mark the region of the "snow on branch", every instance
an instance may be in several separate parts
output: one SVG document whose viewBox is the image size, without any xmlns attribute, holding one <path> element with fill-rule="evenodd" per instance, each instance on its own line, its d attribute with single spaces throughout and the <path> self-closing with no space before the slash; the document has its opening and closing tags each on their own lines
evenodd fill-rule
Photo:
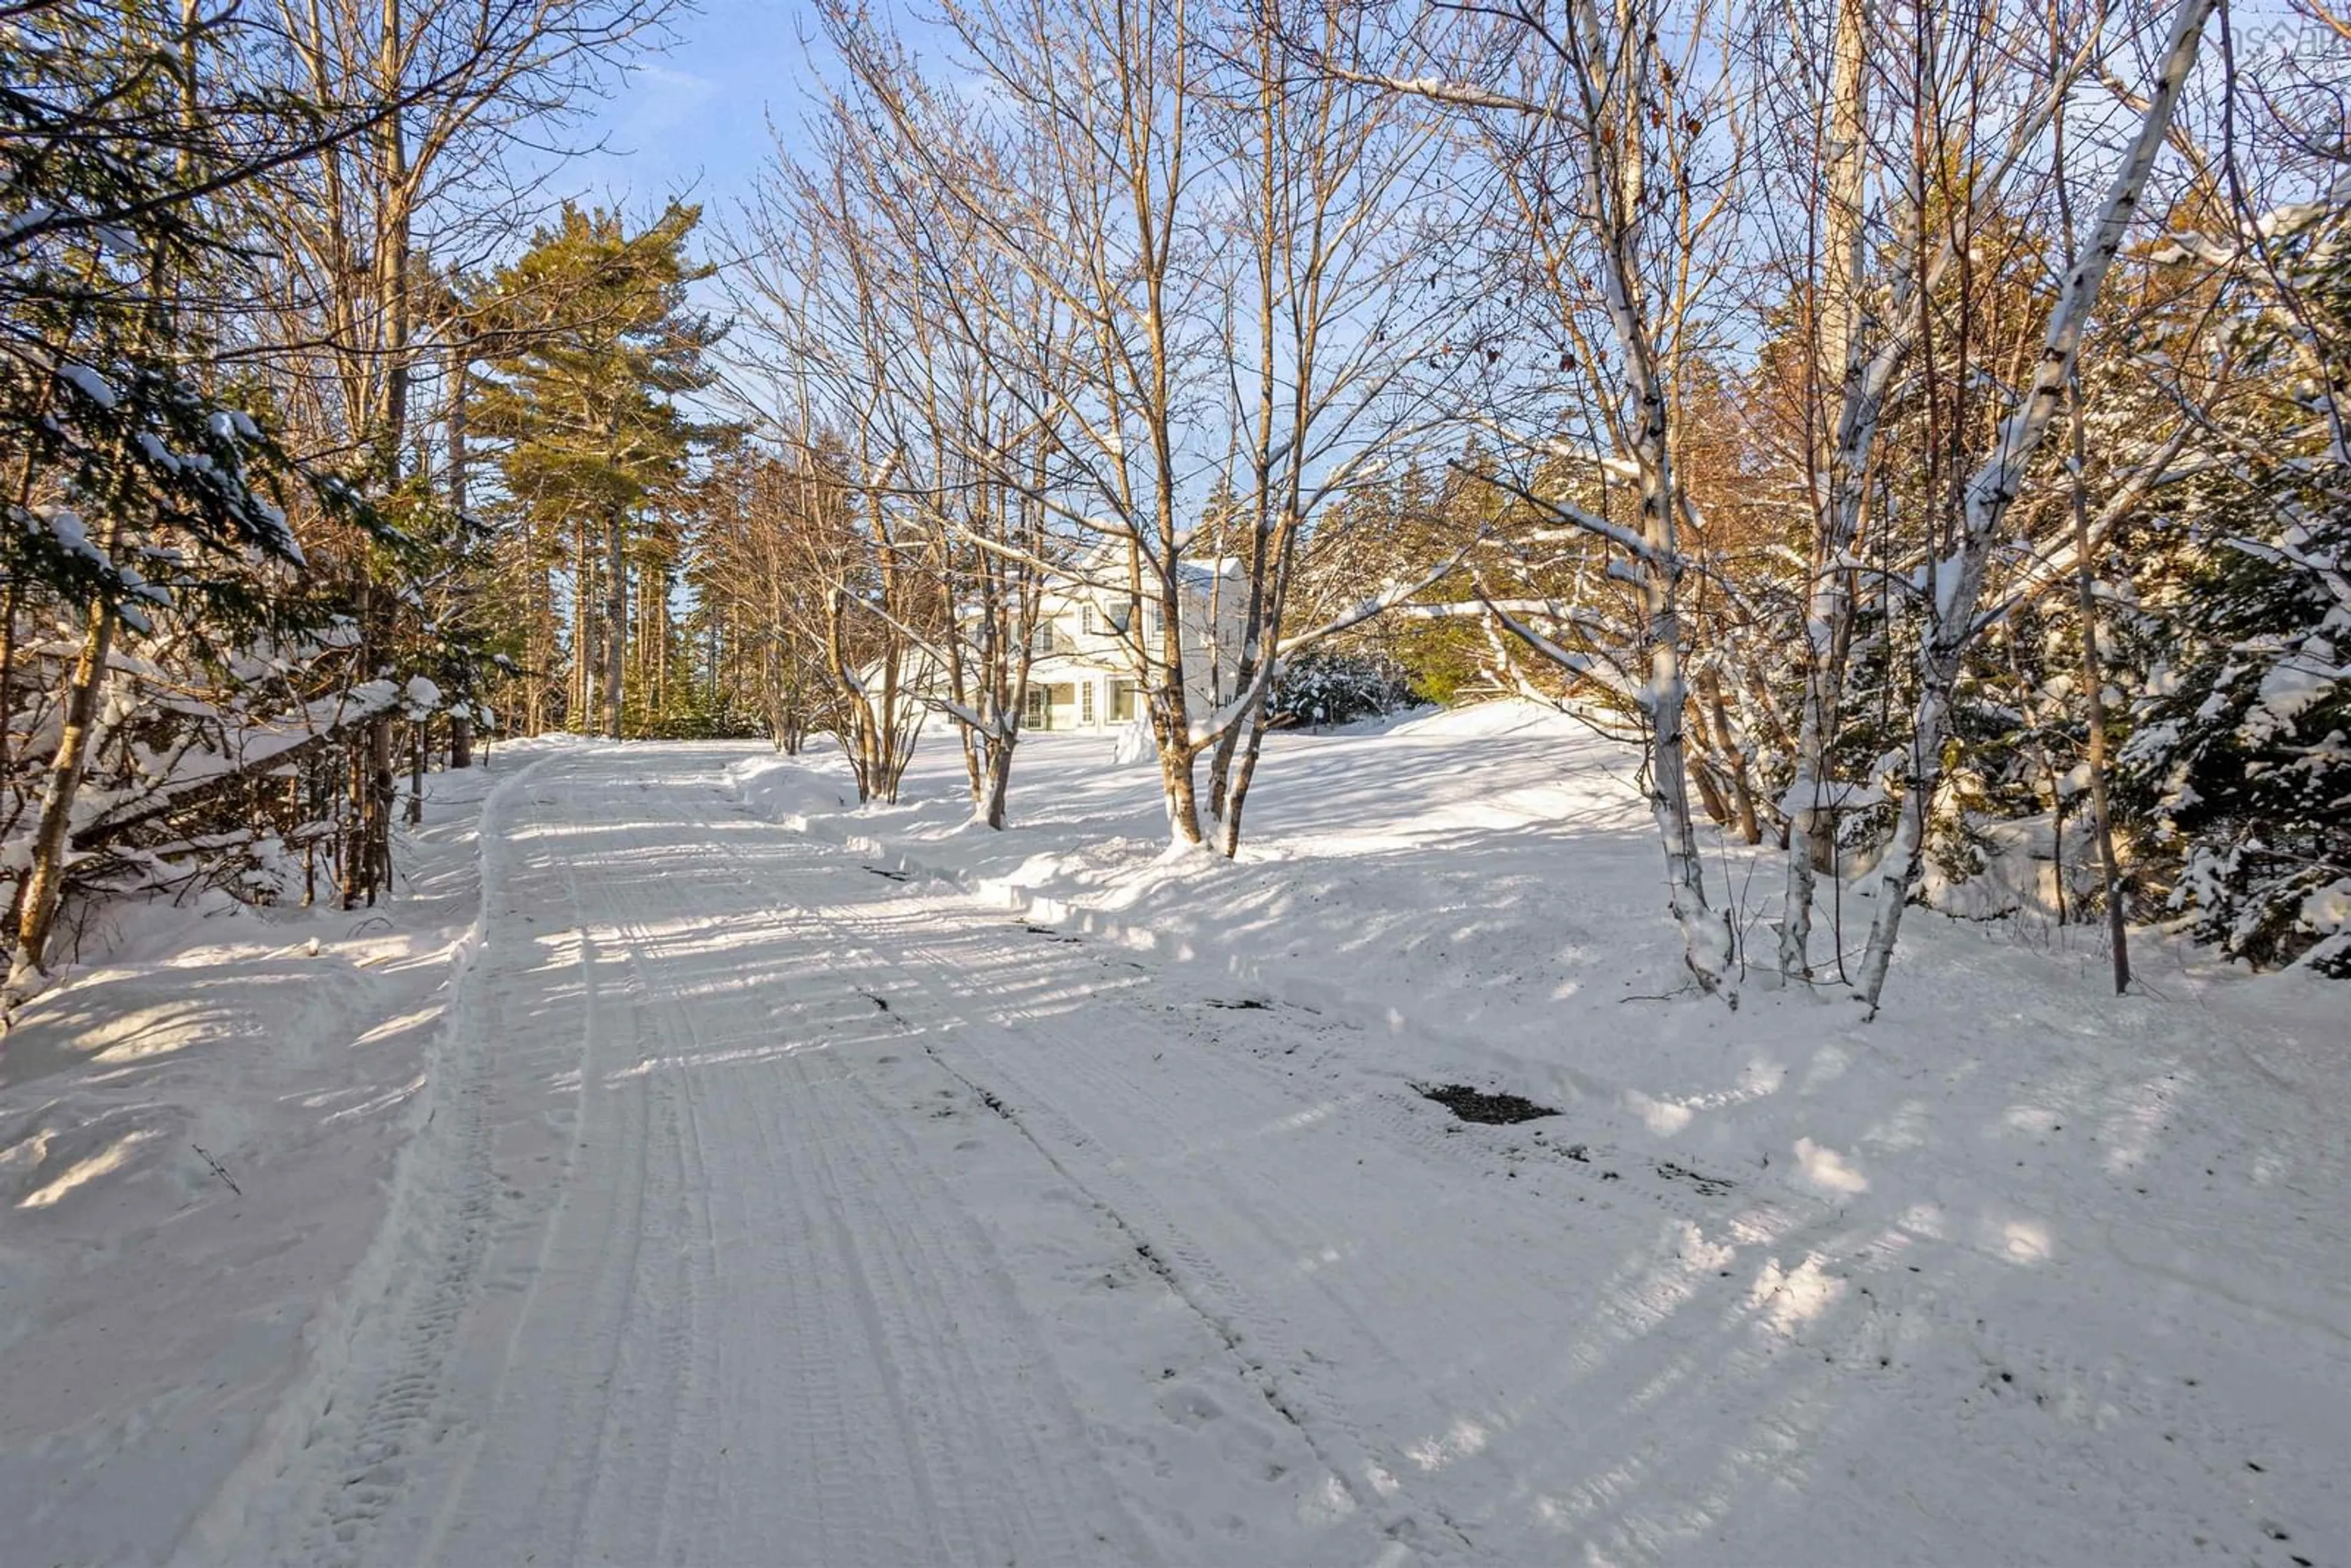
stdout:
<svg viewBox="0 0 2351 1568">
<path fill-rule="evenodd" d="M 268 768 L 284 766 L 302 753 L 381 716 L 410 708 L 415 700 L 409 689 L 391 680 L 377 680 L 308 703 L 297 716 L 248 725 L 227 732 L 224 748 L 214 753 L 189 749 L 175 758 L 170 777 L 152 789 L 114 800 L 75 828 L 70 840 L 76 851 L 89 851 L 128 831 L 179 810 Z"/>
</svg>

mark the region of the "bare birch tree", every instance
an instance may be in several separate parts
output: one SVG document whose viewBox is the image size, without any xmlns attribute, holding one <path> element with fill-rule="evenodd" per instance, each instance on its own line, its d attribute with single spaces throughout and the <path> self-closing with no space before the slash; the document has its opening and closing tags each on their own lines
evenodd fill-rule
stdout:
<svg viewBox="0 0 2351 1568">
<path fill-rule="evenodd" d="M 2109 269 L 2137 214 L 2137 202 L 2170 129 L 2171 118 L 2195 61 L 2215 0 L 2180 0 L 2159 55 L 2148 99 L 2051 315 L 2041 354 L 2011 413 L 2001 422 L 1992 445 L 1966 482 L 1957 503 L 1958 535 L 1952 554 L 1931 564 L 1927 626 L 1917 654 L 1919 692 L 1912 722 L 1908 774 L 1893 835 L 1876 872 L 1877 901 L 1857 983 L 1858 995 L 1875 1017 L 1924 844 L 1928 814 L 1940 777 L 1951 694 L 1972 632 L 1985 571 L 2010 511 L 2026 483 L 2028 464 L 2064 400 L 2085 330 Z"/>
<path fill-rule="evenodd" d="M 1496 184 L 1496 219 L 1516 285 L 1541 302 L 1561 371 L 1583 382 L 1535 379 L 1532 391 L 1556 422 L 1562 394 L 1574 395 L 1598 434 L 1597 470 L 1632 487 L 1635 515 L 1629 524 L 1524 484 L 1519 498 L 1547 512 L 1558 528 L 1589 536 L 1617 558 L 1606 569 L 1635 585 L 1638 626 L 1625 626 L 1588 608 L 1542 602 L 1573 630 L 1565 637 L 1547 633 L 1517 606 L 1489 601 L 1489 611 L 1538 656 L 1578 675 L 1608 683 L 1639 714 L 1646 742 L 1646 787 L 1665 859 L 1667 900 L 1693 979 L 1702 992 L 1730 991 L 1734 947 L 1727 913 L 1710 904 L 1691 811 L 1685 728 L 1688 706 L 1684 534 L 1692 513 L 1677 471 L 1676 401 L 1683 359 L 1698 350 L 1710 237 L 1729 216 L 1738 145 L 1709 124 L 1729 106 L 1719 71 L 1708 85 L 1707 15 L 1672 16 L 1661 0 L 1574 0 L 1562 15 L 1520 3 L 1481 8 L 1466 23 L 1434 10 L 1416 26 L 1426 73 L 1368 69 L 1355 59 L 1326 59 L 1325 68 L 1426 101 L 1459 117 Z M 1534 428 L 1524 414 L 1491 421 L 1496 434 L 1548 462 L 1590 462 L 1592 448 Z M 1571 645 L 1578 634 L 1596 634 L 1609 651 L 1597 656 Z"/>
<path fill-rule="evenodd" d="M 1316 626 L 1294 628 L 1289 613 L 1302 547 L 1358 479 L 1410 465 L 1452 431 L 1453 389 L 1479 374 L 1482 354 L 1448 351 L 1447 336 L 1462 314 L 1456 293 L 1440 286 L 1460 267 L 1464 240 L 1449 151 L 1436 121 L 1377 84 L 1339 73 L 1293 70 L 1299 44 L 1325 57 L 1351 42 L 1357 8 L 1330 0 L 1259 5 L 1222 22 L 1227 50 L 1203 126 L 1229 174 L 1221 353 L 1230 402 L 1231 496 L 1238 547 L 1238 648 L 1211 650 L 1214 709 L 1194 725 L 1194 742 L 1210 747 L 1210 806 L 1221 853 L 1237 853 L 1247 797 L 1267 734 L 1270 695 L 1287 658 L 1401 601 L 1458 562 L 1457 550 L 1344 606 Z"/>
</svg>

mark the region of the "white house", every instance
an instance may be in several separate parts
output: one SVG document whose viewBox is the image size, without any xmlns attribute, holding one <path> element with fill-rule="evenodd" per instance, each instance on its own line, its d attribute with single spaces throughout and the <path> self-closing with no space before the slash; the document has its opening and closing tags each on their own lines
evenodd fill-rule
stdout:
<svg viewBox="0 0 2351 1568">
<path fill-rule="evenodd" d="M 1138 717 L 1144 700 L 1137 646 L 1122 630 L 1131 604 L 1123 588 L 1094 587 L 1123 578 L 1124 545 L 1113 540 L 1097 545 L 1080 559 L 1071 577 L 1048 585 L 1042 596 L 1022 726 L 1031 731 L 1105 732 L 1123 727 Z M 1218 698 L 1217 672 L 1228 685 L 1240 648 L 1246 590 L 1238 561 L 1228 559 L 1213 562 L 1186 563 L 1179 568 L 1180 633 L 1188 706 L 1196 723 Z M 1161 606 L 1154 601 L 1144 605 L 1143 643 L 1155 658 L 1161 647 Z"/>
</svg>

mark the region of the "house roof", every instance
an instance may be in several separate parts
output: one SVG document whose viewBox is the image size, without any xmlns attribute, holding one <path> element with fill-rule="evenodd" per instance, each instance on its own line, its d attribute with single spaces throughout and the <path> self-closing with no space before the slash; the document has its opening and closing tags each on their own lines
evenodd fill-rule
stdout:
<svg viewBox="0 0 2351 1568">
<path fill-rule="evenodd" d="M 1072 595 L 1093 584 L 1090 581 L 1122 564 L 1125 540 L 1120 538 L 1101 538 L 1078 555 L 1056 589 Z M 1213 591 L 1217 580 L 1240 577 L 1244 564 L 1238 558 L 1226 556 L 1207 559 L 1189 558 L 1178 561 L 1176 575 L 1180 586 L 1204 595 Z"/>
<path fill-rule="evenodd" d="M 1178 562 L 1177 574 L 1180 582 L 1207 592 L 1219 578 L 1235 578 L 1240 575 L 1242 564 L 1237 558 L 1220 557 L 1210 562 L 1189 560 Z"/>
</svg>

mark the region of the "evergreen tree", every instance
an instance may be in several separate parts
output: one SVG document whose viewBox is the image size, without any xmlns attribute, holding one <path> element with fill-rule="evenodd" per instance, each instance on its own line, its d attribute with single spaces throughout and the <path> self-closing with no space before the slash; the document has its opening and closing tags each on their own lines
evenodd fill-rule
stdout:
<svg viewBox="0 0 2351 1568">
<path fill-rule="evenodd" d="M 509 503 L 528 532 L 568 538 L 573 591 L 569 725 L 585 730 L 594 710 L 605 734 L 622 733 L 632 567 L 665 507 L 685 496 L 695 457 L 724 432 L 692 416 L 678 401 L 710 387 L 716 377 L 705 358 L 721 335 L 717 325 L 688 305 L 689 286 L 710 274 L 685 254 L 700 209 L 674 204 L 653 224 L 632 234 L 620 214 L 567 205 L 556 225 L 537 234 L 528 253 L 496 277 L 476 307 L 496 324 L 498 344 L 485 361 L 490 374 L 471 416 L 475 434 L 504 444 L 496 463 Z M 666 592 L 666 565 L 659 573 L 646 572 L 646 592 Z"/>
<path fill-rule="evenodd" d="M 14 674 L 17 611 L 37 601 L 79 618 L 79 653 L 66 674 L 31 841 L 13 850 L 24 870 L 16 890 L 16 988 L 41 967 L 63 892 L 80 794 L 97 750 L 101 695 L 113 676 L 118 636 L 145 634 L 167 613 L 212 632 L 254 626 L 302 555 L 287 516 L 293 466 L 259 423 L 223 395 L 198 313 L 187 304 L 241 278 L 246 260 L 220 193 L 255 176 L 290 139 L 317 126 L 276 97 L 215 96 L 199 64 L 220 25 L 193 12 L 37 4 L 15 13 L 0 34 L 0 444 L 9 455 L 0 556 L 10 594 L 0 692 Z M 323 478 L 314 484 L 313 506 L 346 510 L 349 492 Z"/>
<path fill-rule="evenodd" d="M 2299 961 L 2330 976 L 2351 977 L 2351 450 L 2346 450 L 2345 387 L 2351 384 L 2351 208 L 2319 204 L 2282 213 L 2267 226 L 2274 250 L 2268 266 L 2247 267 L 2235 319 L 2224 333 L 2265 392 L 2217 430 L 2222 450 L 2203 478 L 2150 522 L 2140 571 L 2138 642 L 2155 651 L 2121 761 L 2126 801 L 2140 814 L 2140 844 L 2152 875 L 2169 880 L 2169 904 L 2200 937 L 2262 967 Z"/>
</svg>

